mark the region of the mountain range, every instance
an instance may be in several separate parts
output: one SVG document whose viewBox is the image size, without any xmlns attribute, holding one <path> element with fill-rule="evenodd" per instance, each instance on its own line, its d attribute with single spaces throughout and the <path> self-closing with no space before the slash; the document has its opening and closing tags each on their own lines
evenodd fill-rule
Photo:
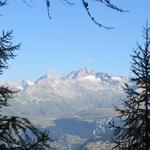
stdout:
<svg viewBox="0 0 150 150">
<path fill-rule="evenodd" d="M 14 115 L 26 117 L 28 118 L 36 124 L 50 127 L 51 132 L 53 137 L 64 139 L 63 145 L 71 141 L 70 138 L 75 140 L 75 147 L 78 147 L 78 143 L 86 143 L 86 141 L 90 141 L 89 138 L 94 136 L 95 133 L 98 133 L 96 129 L 97 123 L 102 124 L 106 118 L 110 119 L 116 115 L 116 114 L 113 108 L 114 105 L 120 105 L 122 100 L 125 96 L 123 89 L 124 84 L 130 82 L 127 78 L 120 76 L 112 76 L 106 73 L 97 73 L 93 71 L 86 68 L 75 71 L 73 71 L 67 75 L 63 77 L 59 77 L 47 75 L 47 74 L 42 76 L 35 81 L 25 80 L 18 80 L 0 81 L 0 85 L 8 86 L 14 90 L 20 90 L 16 94 L 14 98 L 10 100 L 10 106 L 2 110 L 4 114 Z M 105 140 L 110 135 L 101 131 L 106 130 L 105 127 L 100 129 L 100 134 Z M 73 126 L 74 123 L 77 126 Z M 66 128 L 67 123 L 68 127 Z"/>
<path fill-rule="evenodd" d="M 112 76 L 105 73 L 96 73 L 86 68 L 77 71 L 73 71 L 64 77 L 56 77 L 48 75 L 44 75 L 34 82 L 29 80 L 25 81 L 25 80 L 20 81 L 18 80 L 0 81 L 0 85 L 9 86 L 10 88 L 20 90 L 16 95 L 16 97 L 10 101 L 13 107 L 7 108 L 10 111 L 17 110 L 17 115 L 18 113 L 29 116 L 28 115 L 30 111 L 30 116 L 36 114 L 45 115 L 54 118 L 56 118 L 68 115 L 77 114 L 81 113 L 82 115 L 89 110 L 93 109 L 93 114 L 96 110 L 100 109 L 108 108 L 106 109 L 112 108 L 113 105 L 119 105 L 124 95 L 123 87 L 124 83 L 129 82 L 125 77 L 117 76 Z M 12 108 L 18 106 L 19 104 L 19 108 Z"/>
</svg>

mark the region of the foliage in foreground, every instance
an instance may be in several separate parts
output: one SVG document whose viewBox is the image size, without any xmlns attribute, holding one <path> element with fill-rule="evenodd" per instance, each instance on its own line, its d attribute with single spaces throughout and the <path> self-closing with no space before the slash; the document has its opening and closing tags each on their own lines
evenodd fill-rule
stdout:
<svg viewBox="0 0 150 150">
<path fill-rule="evenodd" d="M 111 125 L 115 130 L 114 134 L 115 136 L 113 139 L 114 143 L 116 144 L 115 148 L 117 148 L 120 150 L 149 150 L 150 148 L 150 28 L 148 27 L 148 23 L 147 23 L 143 33 L 144 43 L 142 47 L 139 43 L 137 43 L 137 47 L 134 51 L 134 53 L 132 56 L 132 63 L 131 70 L 133 74 L 133 76 L 131 80 L 136 86 L 136 87 L 131 86 L 127 84 L 125 86 L 125 91 L 128 97 L 124 100 L 121 108 L 116 108 L 116 110 L 119 114 L 118 118 L 121 118 L 122 124 L 123 125 L 117 125 L 113 122 L 112 121 Z"/>
</svg>

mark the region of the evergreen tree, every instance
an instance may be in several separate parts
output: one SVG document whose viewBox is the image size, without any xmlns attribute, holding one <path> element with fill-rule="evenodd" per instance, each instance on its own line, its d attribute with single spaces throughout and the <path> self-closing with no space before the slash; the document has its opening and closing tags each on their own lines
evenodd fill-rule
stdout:
<svg viewBox="0 0 150 150">
<path fill-rule="evenodd" d="M 117 126 L 115 122 L 111 123 L 111 126 L 115 128 L 114 133 L 115 135 L 113 139 L 116 145 L 115 148 L 117 148 L 120 150 L 150 150 L 150 27 L 149 29 L 147 22 L 144 28 L 143 34 L 144 42 L 143 46 L 138 43 L 137 44 L 137 49 L 134 49 L 133 55 L 130 57 L 132 57 L 131 70 L 133 74 L 131 81 L 135 83 L 136 87 L 133 88 L 131 85 L 127 84 L 125 86 L 125 91 L 128 97 L 124 100 L 121 108 L 116 108 L 116 110 L 119 114 L 122 124 Z"/>
<path fill-rule="evenodd" d="M 34 126 L 28 119 L 15 116 L 6 116 L 2 114 L 2 108 L 8 106 L 9 106 L 8 100 L 14 97 L 14 94 L 18 91 L 15 91 L 5 86 L 0 86 L 0 150 L 41 150 L 52 149 L 50 145 L 52 140 L 49 138 L 47 130 L 43 131 Z M 9 59 L 13 59 L 15 57 L 14 52 L 14 51 L 19 49 L 20 48 L 20 44 L 16 45 L 13 44 L 12 40 L 13 36 L 12 35 L 12 31 L 6 32 L 2 31 L 2 36 L 0 36 L 0 75 L 2 75 L 4 69 L 7 69 L 7 63 Z M 0 1 L 0 7 L 4 6 L 6 5 L 6 1 Z"/>
<path fill-rule="evenodd" d="M 40 130 L 33 125 L 28 119 L 15 116 L 4 116 L 1 112 L 0 115 L 0 150 L 6 149 L 11 150 L 41 150 L 50 149 L 50 141 L 53 141 L 49 138 L 48 134 L 48 130 L 42 131 Z M 11 58 L 15 58 L 14 51 L 20 48 L 20 44 L 16 45 L 13 45 L 12 40 L 12 31 L 5 33 L 3 30 L 3 34 L 0 38 L 0 74 L 2 74 L 4 69 L 8 68 L 7 67 L 7 61 Z M 16 92 L 8 87 L 2 86 L 0 86 L 0 108 L 2 111 L 2 108 L 9 105 L 8 101 L 9 99 L 14 97 L 14 95 Z"/>
</svg>

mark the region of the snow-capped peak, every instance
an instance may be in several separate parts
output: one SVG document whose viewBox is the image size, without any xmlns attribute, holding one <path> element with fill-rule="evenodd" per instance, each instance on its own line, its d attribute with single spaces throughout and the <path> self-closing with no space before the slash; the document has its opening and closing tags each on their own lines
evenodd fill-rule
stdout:
<svg viewBox="0 0 150 150">
<path fill-rule="evenodd" d="M 33 82 L 29 80 L 28 80 L 25 82 L 29 85 L 34 85 L 34 82 Z"/>
<path fill-rule="evenodd" d="M 95 75 L 94 71 L 91 70 L 87 68 L 83 68 L 77 71 L 72 71 L 69 75 L 68 74 L 66 78 L 73 79 L 77 79 L 82 78 L 88 76 L 94 76 Z"/>
<path fill-rule="evenodd" d="M 28 86 L 34 85 L 35 83 L 29 80 L 23 80 L 21 83 L 21 87 L 24 88 L 26 88 Z"/>
<path fill-rule="evenodd" d="M 52 76 L 48 74 L 46 74 L 42 76 L 37 80 L 36 81 L 35 83 L 37 83 L 41 80 L 45 79 L 49 79 L 53 77 Z"/>
</svg>

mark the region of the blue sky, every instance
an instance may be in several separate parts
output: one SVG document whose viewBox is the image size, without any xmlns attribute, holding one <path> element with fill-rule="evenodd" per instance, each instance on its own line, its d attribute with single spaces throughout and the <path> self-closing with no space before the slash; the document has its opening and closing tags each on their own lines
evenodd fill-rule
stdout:
<svg viewBox="0 0 150 150">
<path fill-rule="evenodd" d="M 73 70 L 77 70 L 84 67 L 87 67 L 98 72 L 106 72 L 113 75 L 122 75 L 129 76 L 130 74 L 129 67 L 130 69 L 130 56 L 133 47 L 136 47 L 136 41 L 142 42 L 142 28 L 146 21 L 150 16 L 149 5 L 150 7 L 150 1 L 146 0 L 139 1 L 135 0 L 114 0 L 114 3 L 121 7 L 131 11 L 128 13 L 120 13 L 109 9 L 95 2 L 90 5 L 91 10 L 97 19 L 98 20 L 105 25 L 113 26 L 116 28 L 112 30 L 106 30 L 97 26 L 90 20 L 81 4 L 81 0 L 76 0 L 76 5 L 69 7 L 62 4 L 62 0 L 52 1 L 50 13 L 52 17 L 51 21 L 47 16 L 45 6 L 42 0 L 35 1 L 33 8 L 28 7 L 20 1 L 10 1 L 9 5 L 2 9 L 1 7 L 0 14 L 2 14 L 0 28 L 7 30 L 14 29 L 14 41 L 22 43 L 21 49 L 16 52 L 17 56 L 14 60 L 9 60 L 9 69 L 4 71 L 4 72 L 0 79 L 30 79 L 35 80 L 42 75 L 46 73 L 62 76 Z"/>
</svg>

